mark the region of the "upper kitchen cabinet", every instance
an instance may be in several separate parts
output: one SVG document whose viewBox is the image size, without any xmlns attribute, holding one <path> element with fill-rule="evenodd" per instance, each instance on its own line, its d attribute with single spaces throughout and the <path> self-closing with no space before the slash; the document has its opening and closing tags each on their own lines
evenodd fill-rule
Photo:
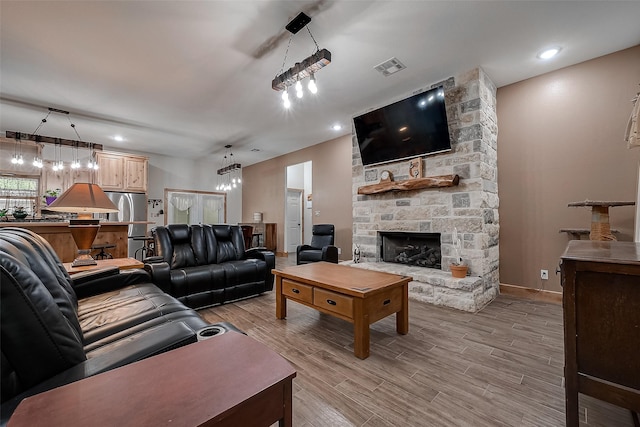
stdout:
<svg viewBox="0 0 640 427">
<path fill-rule="evenodd" d="M 72 169 L 68 166 L 61 170 L 53 171 L 53 161 L 44 160 L 41 175 L 41 194 L 45 194 L 46 190 L 54 190 L 59 189 L 62 194 L 65 191 L 75 183 L 84 182 L 93 182 L 92 175 L 91 177 L 92 171 L 82 168 L 76 169 Z"/>
<path fill-rule="evenodd" d="M 106 191 L 116 191 L 146 193 L 147 189 L 148 161 L 147 157 L 115 153 L 103 152 L 97 152 L 96 154 L 99 167 L 97 175 L 97 183 Z"/>
</svg>

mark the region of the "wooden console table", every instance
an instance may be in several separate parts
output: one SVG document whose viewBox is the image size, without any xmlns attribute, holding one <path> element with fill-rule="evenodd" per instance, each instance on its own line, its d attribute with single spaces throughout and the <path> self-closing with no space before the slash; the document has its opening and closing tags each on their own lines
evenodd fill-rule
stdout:
<svg viewBox="0 0 640 427">
<path fill-rule="evenodd" d="M 192 344 L 24 399 L 19 405 L 8 423 L 10 427 L 31 426 L 158 426 L 162 425 L 181 426 L 269 426 L 276 422 L 281 426 L 292 426 L 292 381 L 297 373 L 284 358 L 252 338 L 235 332 L 228 332 L 207 340 Z"/>
<path fill-rule="evenodd" d="M 562 272 L 564 327 L 566 426 L 579 426 L 578 406 L 578 392 L 640 413 L 640 244 L 628 242 L 601 242 L 573 240 L 569 242 L 562 259 Z"/>
</svg>

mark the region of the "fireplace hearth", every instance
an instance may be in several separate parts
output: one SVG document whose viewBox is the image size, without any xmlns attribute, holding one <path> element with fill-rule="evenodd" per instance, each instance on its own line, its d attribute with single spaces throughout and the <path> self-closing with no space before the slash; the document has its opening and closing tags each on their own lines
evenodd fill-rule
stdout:
<svg viewBox="0 0 640 427">
<path fill-rule="evenodd" d="M 380 252 L 380 259 L 385 262 L 389 262 L 421 267 L 441 269 L 441 256 L 440 233 L 389 232 L 380 232 L 381 239 Z"/>
</svg>

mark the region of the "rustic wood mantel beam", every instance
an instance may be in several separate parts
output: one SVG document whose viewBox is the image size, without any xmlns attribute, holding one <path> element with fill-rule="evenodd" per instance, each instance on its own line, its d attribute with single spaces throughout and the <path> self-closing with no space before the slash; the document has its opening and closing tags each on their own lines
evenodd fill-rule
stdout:
<svg viewBox="0 0 640 427">
<path fill-rule="evenodd" d="M 366 195 L 377 194 L 393 191 L 408 191 L 429 188 L 437 188 L 457 186 L 459 182 L 459 175 L 440 175 L 442 176 L 437 176 L 399 181 L 382 182 L 375 184 L 363 186 L 358 188 L 358 194 Z"/>
</svg>

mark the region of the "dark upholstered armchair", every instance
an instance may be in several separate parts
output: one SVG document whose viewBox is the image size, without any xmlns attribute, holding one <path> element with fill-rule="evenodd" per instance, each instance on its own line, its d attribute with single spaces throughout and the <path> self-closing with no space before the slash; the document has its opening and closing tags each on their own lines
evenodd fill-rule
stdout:
<svg viewBox="0 0 640 427">
<path fill-rule="evenodd" d="M 334 235 L 335 233 L 333 224 L 318 224 L 313 226 L 312 231 L 312 237 L 310 245 L 299 245 L 297 248 L 297 265 L 314 262 L 323 261 L 338 263 L 338 250 L 334 243 Z"/>
</svg>

